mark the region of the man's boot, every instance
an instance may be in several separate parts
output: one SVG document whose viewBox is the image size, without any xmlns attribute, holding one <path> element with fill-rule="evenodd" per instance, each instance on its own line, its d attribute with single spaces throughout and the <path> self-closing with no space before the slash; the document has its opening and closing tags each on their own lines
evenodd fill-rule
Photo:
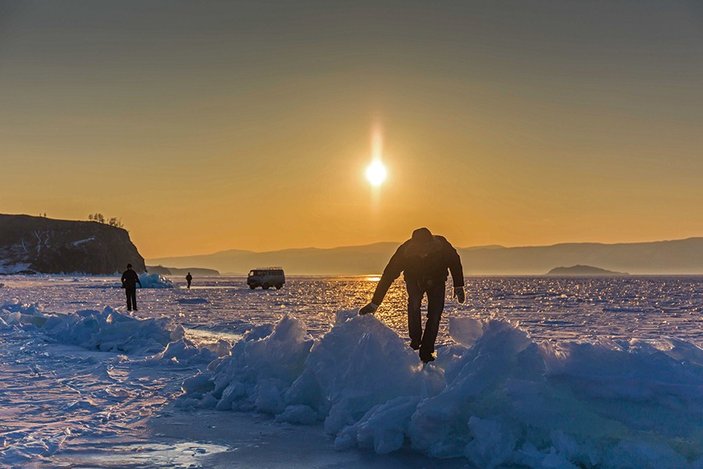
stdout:
<svg viewBox="0 0 703 469">
<path fill-rule="evenodd" d="M 421 350 L 419 354 L 420 358 L 421 361 L 426 364 L 427 363 L 435 360 L 434 354 L 431 352 L 429 352 Z"/>
</svg>

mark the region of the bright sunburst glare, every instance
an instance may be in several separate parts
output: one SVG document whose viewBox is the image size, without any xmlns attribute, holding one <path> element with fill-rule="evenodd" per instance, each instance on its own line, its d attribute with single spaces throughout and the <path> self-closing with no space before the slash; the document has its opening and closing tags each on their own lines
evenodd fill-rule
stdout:
<svg viewBox="0 0 703 469">
<path fill-rule="evenodd" d="M 387 178 L 387 171 L 381 159 L 383 152 L 383 138 L 380 125 L 377 123 L 374 127 L 372 132 L 371 151 L 372 161 L 366 169 L 365 174 L 368 181 L 372 186 L 377 187 L 381 186 Z"/>
<path fill-rule="evenodd" d="M 366 177 L 370 184 L 376 187 L 380 186 L 385 180 L 387 176 L 387 171 L 383 163 L 379 160 L 374 160 L 367 168 L 365 173 Z"/>
</svg>

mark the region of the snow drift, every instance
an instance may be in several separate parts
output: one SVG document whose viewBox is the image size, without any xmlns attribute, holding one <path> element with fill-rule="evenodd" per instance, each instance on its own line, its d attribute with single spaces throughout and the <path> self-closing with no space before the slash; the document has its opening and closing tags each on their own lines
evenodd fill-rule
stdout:
<svg viewBox="0 0 703 469">
<path fill-rule="evenodd" d="M 479 468 L 513 464 L 540 467 L 703 467 L 703 349 L 678 340 L 544 344 L 535 342 L 524 331 L 504 321 L 450 320 L 451 333 L 457 345 L 441 348 L 436 364 L 423 368 L 412 350 L 392 331 L 374 317 L 341 312 L 334 328 L 317 342 L 308 337 L 303 322 L 285 316 L 270 333 L 255 330 L 232 348 L 232 356 L 213 361 L 206 371 L 185 381 L 180 405 L 270 413 L 279 421 L 303 424 L 323 422 L 326 430 L 335 437 L 335 446 L 341 449 L 357 446 L 385 454 L 407 446 L 437 458 L 464 457 Z"/>
</svg>

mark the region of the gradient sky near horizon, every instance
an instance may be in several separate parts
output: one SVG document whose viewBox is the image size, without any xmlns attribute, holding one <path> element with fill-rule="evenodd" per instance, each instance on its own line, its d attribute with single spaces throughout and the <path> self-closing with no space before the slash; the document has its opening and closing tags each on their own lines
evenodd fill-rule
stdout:
<svg viewBox="0 0 703 469">
<path fill-rule="evenodd" d="M 327 247 L 406 239 L 413 228 L 426 225 L 459 246 L 547 244 L 574 241 L 620 242 L 703 236 L 701 176 L 703 172 L 703 4 L 691 1 L 576 1 L 358 2 L 102 1 L 0 1 L 0 211 L 85 220 L 94 211 L 121 218 L 144 257 L 197 254 L 233 248 L 263 250 L 308 246 Z M 375 192 L 363 177 L 371 156 L 371 132 L 381 128 L 388 181 Z"/>
</svg>

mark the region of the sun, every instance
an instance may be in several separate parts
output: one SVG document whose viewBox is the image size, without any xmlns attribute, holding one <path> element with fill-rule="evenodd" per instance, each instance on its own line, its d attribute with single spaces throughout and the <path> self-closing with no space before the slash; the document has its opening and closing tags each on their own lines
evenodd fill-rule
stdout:
<svg viewBox="0 0 703 469">
<path fill-rule="evenodd" d="M 367 179 L 371 185 L 377 187 L 381 186 L 386 179 L 387 175 L 387 171 L 383 163 L 379 160 L 374 160 L 366 169 L 365 175 Z"/>
</svg>

